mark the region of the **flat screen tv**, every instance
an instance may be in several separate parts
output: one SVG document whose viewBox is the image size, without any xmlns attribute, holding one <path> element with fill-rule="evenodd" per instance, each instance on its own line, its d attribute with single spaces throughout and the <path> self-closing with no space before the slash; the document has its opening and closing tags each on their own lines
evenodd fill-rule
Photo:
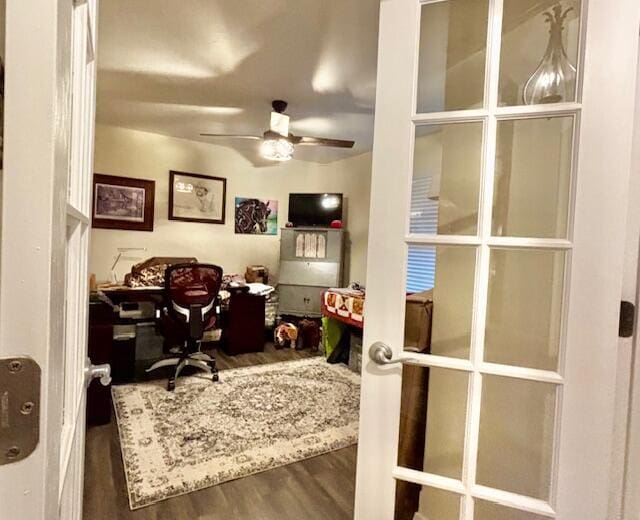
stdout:
<svg viewBox="0 0 640 520">
<path fill-rule="evenodd" d="M 343 216 L 343 196 L 339 193 L 320 193 L 316 194 L 306 193 L 301 193 L 297 194 L 290 194 L 289 199 L 289 210 L 288 219 L 295 227 L 329 227 L 332 221 L 337 220 L 342 220 Z"/>
</svg>

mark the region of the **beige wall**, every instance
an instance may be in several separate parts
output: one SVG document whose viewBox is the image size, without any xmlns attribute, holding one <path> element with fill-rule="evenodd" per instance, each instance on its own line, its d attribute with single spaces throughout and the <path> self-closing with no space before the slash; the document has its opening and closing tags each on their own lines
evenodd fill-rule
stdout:
<svg viewBox="0 0 640 520">
<path fill-rule="evenodd" d="M 365 281 L 371 162 L 371 154 L 366 154 L 324 165 L 296 160 L 266 168 L 257 168 L 232 149 L 225 147 L 115 127 L 97 126 L 94 172 L 156 180 L 154 232 L 93 229 L 91 239 L 90 272 L 95 273 L 98 280 L 107 280 L 119 247 L 146 247 L 148 251 L 131 253 L 121 259 L 117 271 L 120 280 L 134 263 L 151 256 L 195 256 L 201 261 L 217 263 L 228 273 L 243 273 L 248 264 L 264 264 L 276 275 L 279 259 L 279 236 L 236 235 L 234 231 L 234 196 L 275 199 L 279 201 L 279 226 L 284 226 L 288 212 L 288 195 L 292 192 L 342 192 L 345 197 L 345 219 L 349 237 L 347 252 L 346 281 Z M 226 223 L 221 225 L 168 221 L 168 189 L 169 171 L 173 170 L 225 177 L 227 181 Z"/>
</svg>

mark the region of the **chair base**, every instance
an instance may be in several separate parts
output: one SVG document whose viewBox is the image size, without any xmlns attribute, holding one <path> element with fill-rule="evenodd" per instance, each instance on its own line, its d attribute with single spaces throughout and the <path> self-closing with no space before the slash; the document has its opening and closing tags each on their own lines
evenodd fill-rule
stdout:
<svg viewBox="0 0 640 520">
<path fill-rule="evenodd" d="M 176 380 L 180 375 L 183 369 L 187 366 L 193 367 L 210 375 L 213 382 L 219 381 L 218 370 L 214 359 L 210 356 L 201 352 L 194 353 L 173 358 L 163 359 L 151 365 L 146 371 L 148 373 L 159 368 L 174 366 L 176 367 L 174 374 L 168 378 L 167 390 L 171 391 L 175 389 Z"/>
</svg>

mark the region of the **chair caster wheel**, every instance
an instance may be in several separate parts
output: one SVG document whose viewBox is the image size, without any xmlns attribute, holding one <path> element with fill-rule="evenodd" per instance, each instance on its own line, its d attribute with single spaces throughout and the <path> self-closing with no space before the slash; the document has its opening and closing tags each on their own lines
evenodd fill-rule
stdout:
<svg viewBox="0 0 640 520">
<path fill-rule="evenodd" d="M 213 373 L 212 376 L 212 380 L 213 382 L 217 382 L 219 381 L 219 377 L 218 373 Z"/>
<path fill-rule="evenodd" d="M 169 379 L 167 385 L 167 390 L 169 391 L 173 391 L 175 388 L 176 384 L 175 379 Z"/>
</svg>

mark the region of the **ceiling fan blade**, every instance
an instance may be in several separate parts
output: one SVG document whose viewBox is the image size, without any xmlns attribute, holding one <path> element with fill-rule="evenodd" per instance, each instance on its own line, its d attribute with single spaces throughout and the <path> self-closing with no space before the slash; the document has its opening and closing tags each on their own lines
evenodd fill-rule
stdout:
<svg viewBox="0 0 640 520">
<path fill-rule="evenodd" d="M 210 137 L 227 138 L 252 139 L 250 140 L 262 140 L 262 136 L 246 135 L 223 134 L 201 133 L 200 136 Z"/>
<path fill-rule="evenodd" d="M 355 141 L 349 140 L 332 139 L 328 138 L 314 137 L 304 137 L 292 136 L 292 140 L 295 145 L 318 146 L 323 146 L 343 148 L 353 148 Z"/>
</svg>

